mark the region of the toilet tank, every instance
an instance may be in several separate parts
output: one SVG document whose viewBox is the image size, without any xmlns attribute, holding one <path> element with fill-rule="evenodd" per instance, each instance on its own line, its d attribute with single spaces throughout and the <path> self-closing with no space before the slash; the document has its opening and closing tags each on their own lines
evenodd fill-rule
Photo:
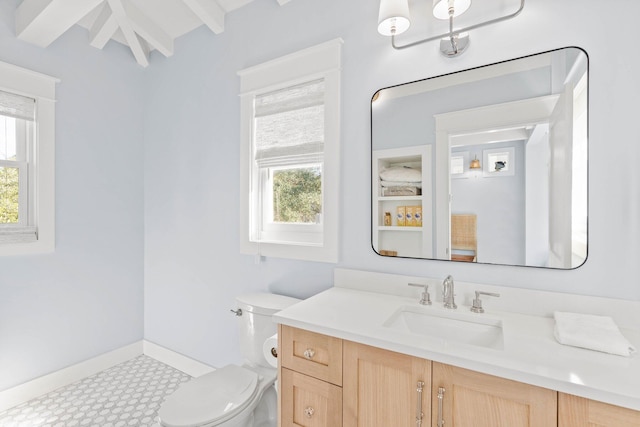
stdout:
<svg viewBox="0 0 640 427">
<path fill-rule="evenodd" d="M 263 293 L 251 293 L 241 295 L 236 298 L 238 308 L 242 310 L 242 315 L 238 316 L 239 336 L 241 352 L 245 361 L 252 365 L 258 365 L 266 367 L 270 367 L 263 355 L 263 344 L 265 340 L 273 335 L 277 332 L 277 326 L 272 319 L 273 314 L 300 301 L 299 299 L 275 294 Z"/>
</svg>

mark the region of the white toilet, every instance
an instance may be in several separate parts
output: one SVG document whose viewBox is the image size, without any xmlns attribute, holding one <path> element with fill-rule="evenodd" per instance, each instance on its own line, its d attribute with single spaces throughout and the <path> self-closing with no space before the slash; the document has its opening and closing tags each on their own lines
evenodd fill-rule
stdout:
<svg viewBox="0 0 640 427">
<path fill-rule="evenodd" d="M 273 314 L 300 301 L 294 298 L 279 295 L 262 293 L 253 293 L 237 296 L 240 340 L 242 354 L 245 360 L 242 366 L 228 365 L 185 383 L 166 399 L 158 411 L 160 425 L 164 427 L 275 427 L 277 420 L 277 409 L 276 390 L 274 386 L 277 375 L 277 369 L 268 363 L 263 351 L 263 343 L 277 331 L 276 325 L 272 320 Z"/>
</svg>

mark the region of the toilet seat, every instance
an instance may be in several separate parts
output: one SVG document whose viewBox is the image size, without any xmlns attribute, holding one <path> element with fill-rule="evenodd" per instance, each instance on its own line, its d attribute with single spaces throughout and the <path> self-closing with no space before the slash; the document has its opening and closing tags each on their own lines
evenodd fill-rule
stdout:
<svg viewBox="0 0 640 427">
<path fill-rule="evenodd" d="M 258 390 L 259 374 L 243 367 L 235 365 L 228 365 L 209 373 L 189 381 L 180 386 L 174 393 L 165 400 L 158 413 L 162 425 L 166 427 L 196 427 L 218 425 L 239 413 L 251 403 Z"/>
</svg>

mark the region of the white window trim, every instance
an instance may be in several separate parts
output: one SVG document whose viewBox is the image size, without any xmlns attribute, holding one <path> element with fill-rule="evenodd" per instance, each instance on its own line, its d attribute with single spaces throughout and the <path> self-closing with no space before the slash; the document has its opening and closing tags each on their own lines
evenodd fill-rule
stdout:
<svg viewBox="0 0 640 427">
<path fill-rule="evenodd" d="M 35 151 L 35 182 L 36 194 L 33 206 L 34 223 L 37 228 L 37 240 L 32 242 L 8 243 L 0 244 L 0 256 L 37 254 L 53 252 L 55 247 L 55 86 L 59 79 L 0 61 L 0 90 L 36 99 L 36 104 L 34 132 L 36 140 L 34 145 Z"/>
<path fill-rule="evenodd" d="M 324 262 L 337 262 L 339 246 L 340 150 L 340 69 L 342 39 L 338 38 L 315 46 L 238 72 L 241 82 L 241 144 L 240 187 L 241 191 L 240 214 L 240 253 L 256 255 Z M 251 241 L 251 228 L 255 222 L 251 216 L 252 196 L 257 189 L 257 180 L 252 177 L 252 155 L 253 100 L 257 94 L 275 90 L 321 77 L 325 80 L 325 141 L 323 159 L 323 245 L 310 245 L 282 242 L 259 242 Z"/>
</svg>

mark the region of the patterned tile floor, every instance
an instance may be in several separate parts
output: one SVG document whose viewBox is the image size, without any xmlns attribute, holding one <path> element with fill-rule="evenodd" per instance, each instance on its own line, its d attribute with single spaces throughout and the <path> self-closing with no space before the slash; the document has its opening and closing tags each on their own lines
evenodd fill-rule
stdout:
<svg viewBox="0 0 640 427">
<path fill-rule="evenodd" d="M 151 427 L 156 421 L 158 409 L 164 398 L 173 392 L 180 384 L 189 380 L 190 376 L 151 358 L 143 355 L 92 376 L 0 413 L 0 427 L 74 427 L 79 426 L 102 427 L 122 427 L 126 426 Z"/>
</svg>

